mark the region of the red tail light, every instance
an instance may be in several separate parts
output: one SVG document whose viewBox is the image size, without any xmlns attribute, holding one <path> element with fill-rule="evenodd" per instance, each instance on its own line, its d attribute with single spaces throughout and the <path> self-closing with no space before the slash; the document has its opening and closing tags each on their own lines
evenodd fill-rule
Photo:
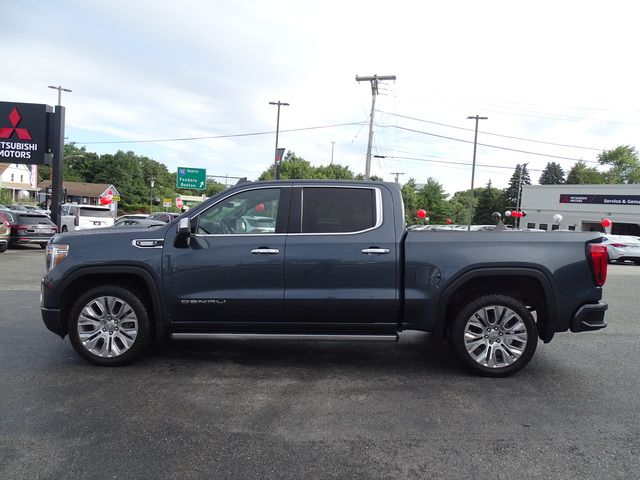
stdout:
<svg viewBox="0 0 640 480">
<path fill-rule="evenodd" d="M 595 281 L 597 286 L 601 286 L 605 284 L 607 275 L 608 261 L 607 246 L 602 244 L 589 244 L 589 257 Z"/>
</svg>

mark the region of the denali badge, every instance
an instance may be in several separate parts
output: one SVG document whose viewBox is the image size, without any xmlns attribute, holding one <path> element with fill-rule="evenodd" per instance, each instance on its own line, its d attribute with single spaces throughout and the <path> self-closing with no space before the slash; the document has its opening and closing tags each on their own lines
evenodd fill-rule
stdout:
<svg viewBox="0 0 640 480">
<path fill-rule="evenodd" d="M 227 300 L 221 299 L 181 299 L 180 302 L 182 304 L 225 304 Z"/>
</svg>

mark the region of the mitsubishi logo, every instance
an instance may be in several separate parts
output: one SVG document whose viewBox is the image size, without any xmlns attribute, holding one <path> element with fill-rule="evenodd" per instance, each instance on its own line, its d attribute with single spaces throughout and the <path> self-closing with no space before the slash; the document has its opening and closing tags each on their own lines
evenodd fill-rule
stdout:
<svg viewBox="0 0 640 480">
<path fill-rule="evenodd" d="M 29 132 L 26 128 L 18 128 L 17 126 L 22 119 L 17 109 L 15 106 L 9 115 L 9 120 L 12 126 L 10 127 L 0 127 L 0 139 L 6 139 L 10 138 L 14 131 L 17 135 L 20 140 L 33 140 Z"/>
</svg>

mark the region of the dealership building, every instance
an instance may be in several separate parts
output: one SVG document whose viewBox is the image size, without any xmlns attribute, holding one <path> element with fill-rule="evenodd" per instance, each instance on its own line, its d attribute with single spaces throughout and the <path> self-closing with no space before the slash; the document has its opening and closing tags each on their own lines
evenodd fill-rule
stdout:
<svg viewBox="0 0 640 480">
<path fill-rule="evenodd" d="M 528 214 L 520 220 L 521 227 L 536 228 L 548 230 L 603 231 L 601 222 L 605 217 L 612 221 L 611 233 L 615 234 L 640 236 L 640 184 L 615 184 L 575 185 L 564 184 L 560 185 L 524 185 L 522 189 L 521 209 Z M 559 223 L 553 219 L 556 214 L 563 216 Z"/>
</svg>

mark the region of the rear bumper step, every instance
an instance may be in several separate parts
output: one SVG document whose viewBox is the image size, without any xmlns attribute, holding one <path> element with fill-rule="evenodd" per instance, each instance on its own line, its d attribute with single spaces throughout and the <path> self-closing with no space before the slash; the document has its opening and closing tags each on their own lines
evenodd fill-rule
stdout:
<svg viewBox="0 0 640 480">
<path fill-rule="evenodd" d="M 399 338 L 398 333 L 392 334 L 304 334 L 298 333 L 284 334 L 262 333 L 174 333 L 170 336 L 175 340 L 204 340 L 227 339 L 256 340 L 254 339 L 283 340 L 305 340 L 328 341 L 378 341 L 397 342 Z"/>
</svg>

